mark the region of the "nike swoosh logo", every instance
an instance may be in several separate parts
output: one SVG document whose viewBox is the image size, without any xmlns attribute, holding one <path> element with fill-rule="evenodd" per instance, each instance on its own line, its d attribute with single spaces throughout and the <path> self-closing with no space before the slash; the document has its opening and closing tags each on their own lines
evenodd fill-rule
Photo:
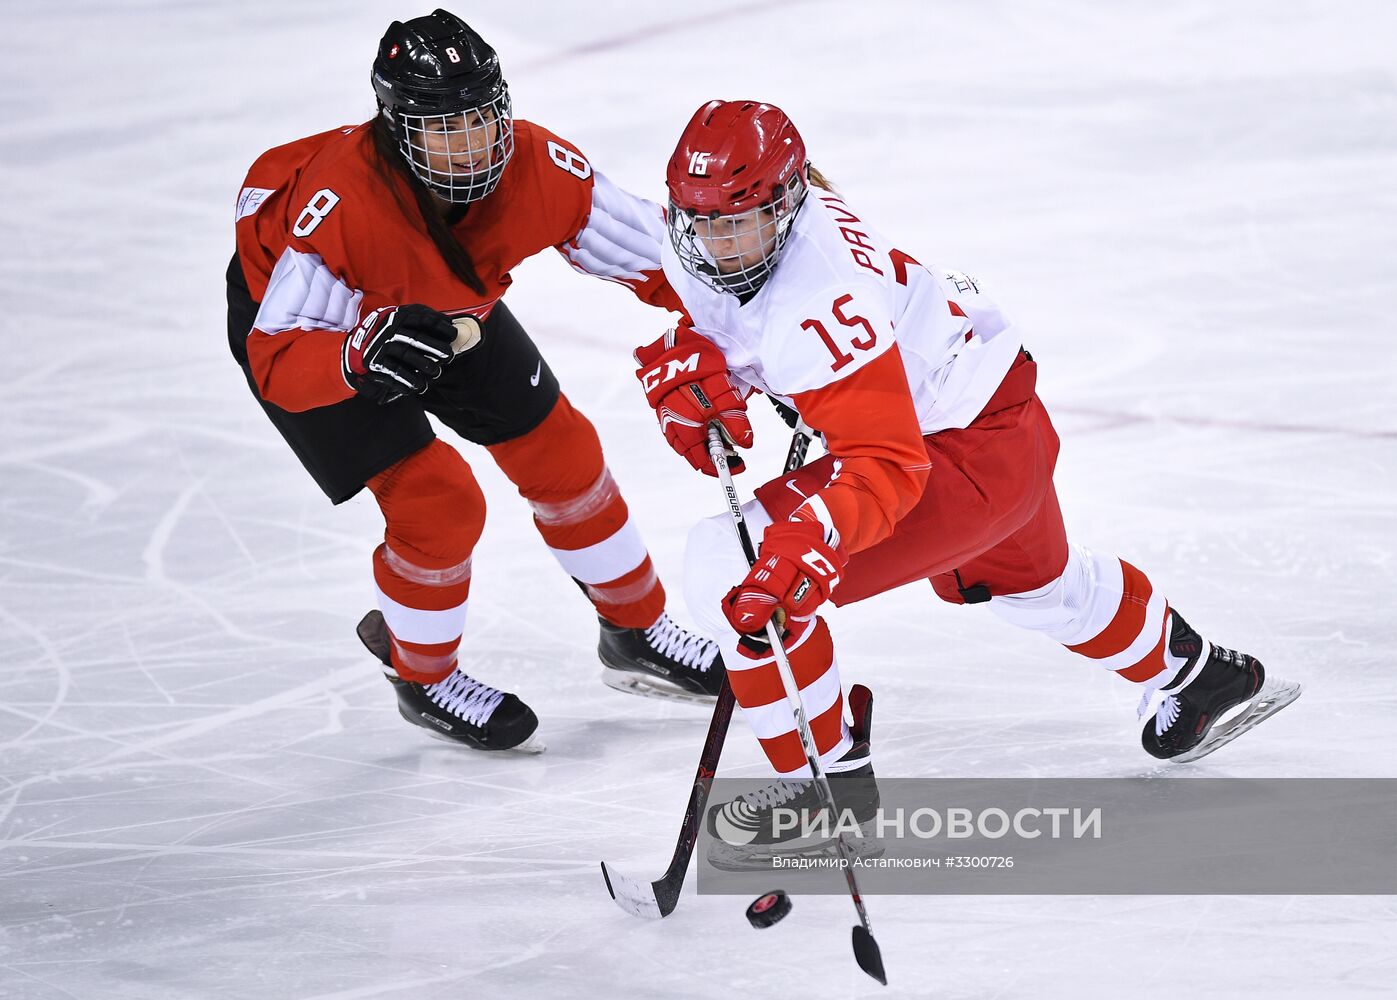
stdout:
<svg viewBox="0 0 1397 1000">
<path fill-rule="evenodd" d="M 535 372 L 531 377 L 530 382 L 531 386 L 538 386 L 541 375 L 541 358 Z"/>
<path fill-rule="evenodd" d="M 807 499 L 809 497 L 797 488 L 797 479 L 790 479 L 785 482 L 786 487 L 803 499 Z"/>
</svg>

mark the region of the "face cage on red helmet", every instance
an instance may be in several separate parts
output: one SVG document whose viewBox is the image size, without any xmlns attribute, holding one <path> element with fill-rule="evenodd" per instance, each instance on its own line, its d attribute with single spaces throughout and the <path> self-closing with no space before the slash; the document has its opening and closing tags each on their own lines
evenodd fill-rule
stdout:
<svg viewBox="0 0 1397 1000">
<path fill-rule="evenodd" d="M 734 233 L 744 236 L 755 233 L 755 246 L 768 248 L 758 262 L 743 264 L 741 259 L 745 254 L 735 245 L 737 237 L 703 237 L 696 231 L 697 215 L 693 209 L 683 209 L 670 200 L 667 222 L 671 243 L 686 271 L 716 291 L 741 297 L 755 294 L 769 278 L 808 190 L 802 171 L 796 171 L 773 200 L 748 212 L 732 215 L 711 214 L 709 220 L 729 220 Z M 724 253 L 716 255 L 708 244 L 716 242 Z"/>
<path fill-rule="evenodd" d="M 489 103 L 457 113 L 425 116 L 412 116 L 399 113 L 390 114 L 397 127 L 400 151 L 413 172 L 432 192 L 450 203 L 465 204 L 484 199 L 497 185 L 514 150 L 512 108 L 507 87 L 501 86 L 499 93 Z M 448 157 L 464 158 L 471 154 L 486 154 L 484 165 L 472 166 L 462 161 L 460 168 L 451 168 Z M 429 155 L 429 136 L 436 153 Z"/>
</svg>

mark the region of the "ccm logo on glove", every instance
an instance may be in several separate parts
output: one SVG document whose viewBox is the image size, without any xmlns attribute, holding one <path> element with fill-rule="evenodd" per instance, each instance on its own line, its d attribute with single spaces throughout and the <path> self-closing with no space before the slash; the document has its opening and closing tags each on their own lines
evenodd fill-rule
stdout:
<svg viewBox="0 0 1397 1000">
<path fill-rule="evenodd" d="M 697 351 L 682 359 L 671 359 L 664 364 L 641 375 L 642 385 L 648 397 L 661 385 L 672 381 L 681 374 L 690 373 L 696 376 L 699 370 L 700 355 Z"/>
<path fill-rule="evenodd" d="M 753 437 L 744 400 L 730 381 L 726 358 L 716 346 L 687 327 L 669 331 L 652 344 L 636 349 L 634 357 L 640 367 L 636 372 L 668 444 L 697 470 L 714 477 L 717 473 L 708 450 L 707 426 L 716 420 L 729 447 L 751 447 Z M 732 450 L 728 465 L 734 473 L 743 469 L 741 458 Z"/>
<path fill-rule="evenodd" d="M 824 528 L 817 520 L 805 518 L 799 510 L 792 520 L 776 523 L 767 528 L 761 543 L 758 561 L 739 584 L 728 592 L 723 601 L 723 612 L 735 630 L 745 636 L 762 632 L 779 608 L 793 621 L 808 619 L 839 583 L 846 559 L 837 548 L 826 542 Z"/>
</svg>

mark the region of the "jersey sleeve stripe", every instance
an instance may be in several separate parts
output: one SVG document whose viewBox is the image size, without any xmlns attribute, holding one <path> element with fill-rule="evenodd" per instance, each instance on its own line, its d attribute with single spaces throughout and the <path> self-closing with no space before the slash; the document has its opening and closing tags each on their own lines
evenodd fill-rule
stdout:
<svg viewBox="0 0 1397 1000">
<path fill-rule="evenodd" d="M 255 328 L 267 334 L 276 334 L 295 329 L 348 331 L 357 325 L 363 294 L 360 290 L 352 289 L 331 272 L 318 254 L 303 253 L 288 247 L 279 258 L 270 278 L 254 324 Z"/>
</svg>

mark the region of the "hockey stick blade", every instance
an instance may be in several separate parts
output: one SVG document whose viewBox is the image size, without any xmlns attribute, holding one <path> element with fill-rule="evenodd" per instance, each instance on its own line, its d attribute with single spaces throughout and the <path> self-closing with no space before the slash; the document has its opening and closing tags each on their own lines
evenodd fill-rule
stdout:
<svg viewBox="0 0 1397 1000">
<path fill-rule="evenodd" d="M 857 963 L 863 971 L 883 985 L 887 986 L 887 979 L 879 946 L 873 936 L 863 925 L 853 925 L 852 934 L 852 944 Z"/>
<path fill-rule="evenodd" d="M 725 677 L 720 688 L 670 865 L 660 879 L 647 883 L 626 876 L 602 862 L 601 867 L 610 895 L 622 909 L 636 916 L 658 920 L 672 912 L 677 904 L 698 836 L 700 823 L 735 705 L 735 698 Z"/>
<path fill-rule="evenodd" d="M 668 915 L 677 903 L 678 893 L 664 893 L 666 898 L 662 899 L 661 894 L 666 888 L 662 881 L 654 883 L 644 883 L 609 868 L 603 861 L 601 867 L 608 890 L 612 897 L 623 910 L 635 916 L 651 919 L 660 919 Z"/>
</svg>

